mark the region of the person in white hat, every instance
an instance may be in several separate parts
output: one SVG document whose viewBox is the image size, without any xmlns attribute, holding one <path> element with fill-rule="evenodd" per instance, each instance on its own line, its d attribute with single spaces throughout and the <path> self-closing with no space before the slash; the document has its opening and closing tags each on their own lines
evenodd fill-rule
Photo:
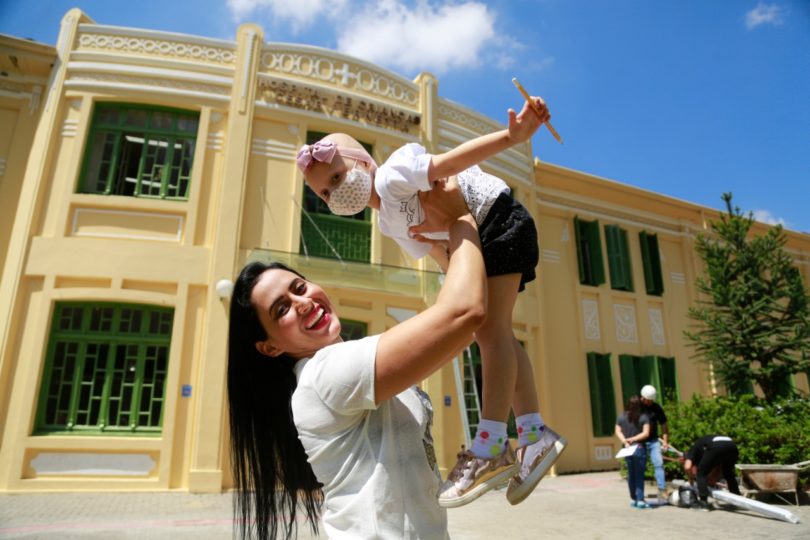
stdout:
<svg viewBox="0 0 810 540">
<path fill-rule="evenodd" d="M 658 490 L 658 499 L 660 503 L 667 499 L 665 475 L 663 465 L 662 449 L 664 452 L 668 447 L 668 440 L 669 434 L 668 430 L 667 419 L 662 407 L 656 402 L 657 396 L 657 389 L 651 385 L 645 385 L 641 390 L 641 399 L 644 406 L 644 411 L 650 419 L 650 435 L 646 443 L 647 453 L 654 467 L 654 474 Z M 661 438 L 663 445 L 659 441 L 659 425 L 661 430 Z"/>
</svg>

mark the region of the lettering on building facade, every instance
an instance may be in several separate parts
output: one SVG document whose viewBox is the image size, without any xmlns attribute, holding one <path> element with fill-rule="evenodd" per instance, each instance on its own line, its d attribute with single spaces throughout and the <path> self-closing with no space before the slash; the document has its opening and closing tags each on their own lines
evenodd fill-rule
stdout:
<svg viewBox="0 0 810 540">
<path fill-rule="evenodd" d="M 312 88 L 275 80 L 259 80 L 259 99 L 266 103 L 271 103 L 324 114 L 411 134 L 417 132 L 421 120 L 419 115 L 388 106 L 378 104 L 348 96 L 324 94 Z"/>
</svg>

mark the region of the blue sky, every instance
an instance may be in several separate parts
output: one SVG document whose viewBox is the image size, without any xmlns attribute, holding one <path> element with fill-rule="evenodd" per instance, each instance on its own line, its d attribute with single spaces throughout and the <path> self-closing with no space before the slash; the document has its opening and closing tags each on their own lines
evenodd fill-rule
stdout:
<svg viewBox="0 0 810 540">
<path fill-rule="evenodd" d="M 789 229 L 810 232 L 810 0 L 480 0 L 198 0 L 191 2 L 144 0 L 125 2 L 109 0 L 0 0 L 0 32 L 55 45 L 61 17 L 70 7 L 80 6 L 96 23 L 171 31 L 232 40 L 239 22 L 255 22 L 264 28 L 267 41 L 294 42 L 326 47 L 369 60 L 409 78 L 427 70 L 439 76 L 439 94 L 505 123 L 507 108 L 521 106 L 521 98 L 510 82 L 515 75 L 531 93 L 545 97 L 565 145 L 558 145 L 544 128 L 533 139 L 534 152 L 542 160 L 710 207 L 722 208 L 721 193 L 733 191 L 735 204 L 769 222 L 781 222 Z"/>
</svg>

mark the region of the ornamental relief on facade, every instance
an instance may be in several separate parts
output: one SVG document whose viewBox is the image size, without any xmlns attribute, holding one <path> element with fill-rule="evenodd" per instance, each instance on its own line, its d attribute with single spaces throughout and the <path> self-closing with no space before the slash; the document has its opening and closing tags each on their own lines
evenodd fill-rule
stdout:
<svg viewBox="0 0 810 540">
<path fill-rule="evenodd" d="M 260 71 L 304 77 L 322 83 L 344 86 L 355 92 L 367 94 L 376 98 L 399 103 L 411 108 L 418 107 L 418 88 L 413 84 L 399 81 L 380 72 L 359 66 L 353 66 L 340 60 L 313 54 L 305 54 L 282 51 L 264 51 L 260 60 Z"/>
<path fill-rule="evenodd" d="M 493 122 L 485 122 L 470 115 L 461 110 L 446 103 L 441 103 L 438 107 L 438 115 L 440 119 L 452 124 L 456 124 L 467 128 L 477 133 L 490 133 L 501 129 L 503 127 Z"/>
<path fill-rule="evenodd" d="M 582 307 L 584 323 L 585 338 L 588 340 L 599 340 L 601 339 L 599 318 L 597 301 L 585 299 L 582 302 Z"/>
<path fill-rule="evenodd" d="M 79 36 L 79 45 L 81 49 L 109 49 L 121 51 L 127 53 L 145 54 L 163 56 L 228 65 L 234 64 L 236 54 L 231 50 L 204 45 L 166 40 L 145 38 L 133 36 L 126 36 L 85 33 Z"/>
<path fill-rule="evenodd" d="M 630 305 L 614 304 L 614 317 L 616 329 L 617 342 L 634 343 L 638 342 L 636 319 L 634 307 Z"/>
<path fill-rule="evenodd" d="M 648 314 L 650 323 L 652 343 L 656 345 L 665 345 L 665 336 L 662 311 L 656 308 L 648 308 Z"/>
<path fill-rule="evenodd" d="M 344 95 L 328 93 L 288 82 L 265 78 L 259 79 L 257 99 L 260 103 L 281 105 L 354 121 L 411 134 L 418 134 L 421 119 L 419 114 L 415 114 L 392 107 Z"/>
</svg>

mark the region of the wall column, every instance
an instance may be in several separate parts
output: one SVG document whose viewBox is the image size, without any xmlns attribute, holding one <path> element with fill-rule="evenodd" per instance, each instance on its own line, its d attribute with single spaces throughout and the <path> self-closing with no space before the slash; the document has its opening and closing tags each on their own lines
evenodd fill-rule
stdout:
<svg viewBox="0 0 810 540">
<path fill-rule="evenodd" d="M 45 203 L 44 194 L 50 180 L 47 176 L 52 155 L 45 150 L 55 147 L 50 142 L 58 135 L 61 124 L 63 87 L 66 76 L 66 68 L 79 23 L 93 23 L 79 8 L 73 8 L 63 17 L 57 46 L 57 54 L 43 98 L 44 102 L 42 113 L 35 131 L 24 176 L 20 190 L 19 203 L 9 239 L 8 247 L 0 282 L 0 397 L 0 440 L 4 441 L 0 455 L 0 489 L 7 486 L 16 472 L 10 470 L 11 452 L 16 449 L 11 434 L 17 431 L 16 422 L 7 419 L 20 417 L 5 409 L 8 402 L 12 404 L 10 382 L 13 378 L 16 362 L 14 352 L 21 337 L 19 321 L 23 308 L 20 304 L 18 292 L 24 288 L 24 270 L 32 236 Z"/>
<path fill-rule="evenodd" d="M 228 115 L 221 177 L 212 182 L 216 195 L 215 223 L 208 275 L 206 309 L 207 316 L 195 390 L 196 405 L 192 426 L 194 433 L 192 444 L 188 487 L 190 492 L 220 492 L 222 487 L 224 456 L 222 455 L 223 439 L 227 437 L 225 420 L 228 311 L 227 300 L 220 299 L 214 291 L 214 284 L 221 279 L 233 279 L 239 258 L 241 219 L 251 144 L 258 64 L 264 36 L 260 28 L 252 23 L 239 26 L 237 34 L 237 60 Z"/>
</svg>

